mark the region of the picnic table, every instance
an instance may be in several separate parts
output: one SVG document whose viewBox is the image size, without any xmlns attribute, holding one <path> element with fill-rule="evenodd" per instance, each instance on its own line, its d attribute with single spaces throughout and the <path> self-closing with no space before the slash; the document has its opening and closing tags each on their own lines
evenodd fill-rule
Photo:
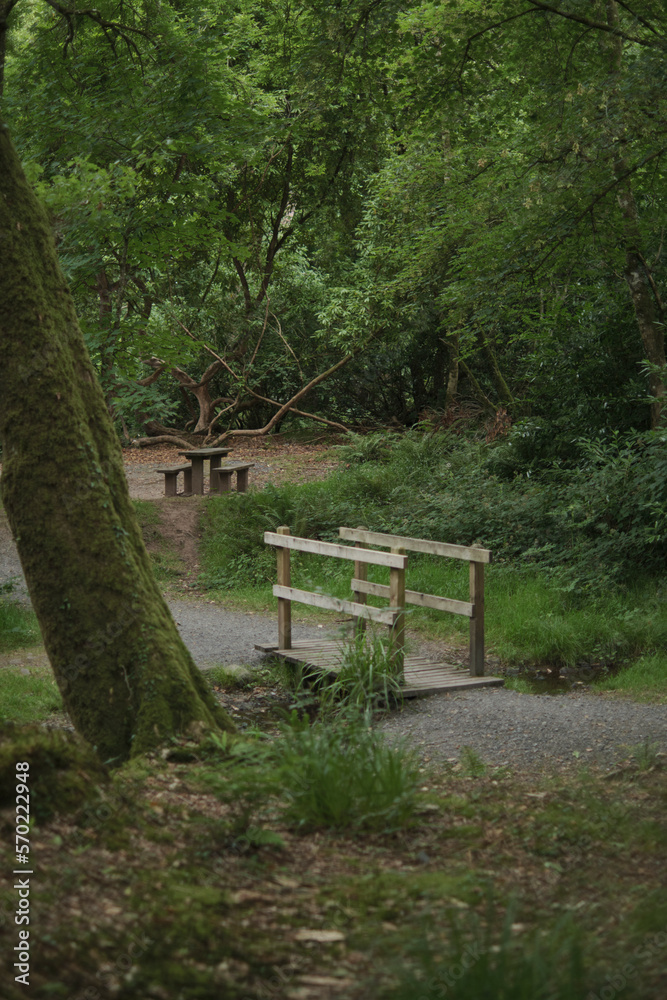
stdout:
<svg viewBox="0 0 667 1000">
<path fill-rule="evenodd" d="M 210 471 L 220 466 L 222 457 L 226 456 L 229 452 L 231 448 L 219 447 L 212 447 L 181 451 L 177 452 L 192 462 L 191 485 L 192 493 L 197 494 L 204 494 L 204 460 L 210 460 Z"/>
</svg>

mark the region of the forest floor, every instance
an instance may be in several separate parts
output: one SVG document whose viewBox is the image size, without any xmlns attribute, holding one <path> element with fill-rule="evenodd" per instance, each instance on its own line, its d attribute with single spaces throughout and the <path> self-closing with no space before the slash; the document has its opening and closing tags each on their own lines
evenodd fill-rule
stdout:
<svg viewBox="0 0 667 1000">
<path fill-rule="evenodd" d="M 299 483 L 324 478 L 338 463 L 329 450 L 340 438 L 330 434 L 306 438 L 301 442 L 275 435 L 267 438 L 233 439 L 229 445 L 231 450 L 226 461 L 254 462 L 254 466 L 250 471 L 250 482 L 253 488 L 262 488 L 269 483 L 281 484 L 285 482 Z M 176 445 L 123 449 L 123 457 L 131 495 L 135 499 L 158 499 L 164 495 L 164 477 L 154 471 L 160 466 L 180 464 L 184 460 L 178 453 L 181 448 Z M 204 485 L 208 492 L 208 482 Z"/>
</svg>

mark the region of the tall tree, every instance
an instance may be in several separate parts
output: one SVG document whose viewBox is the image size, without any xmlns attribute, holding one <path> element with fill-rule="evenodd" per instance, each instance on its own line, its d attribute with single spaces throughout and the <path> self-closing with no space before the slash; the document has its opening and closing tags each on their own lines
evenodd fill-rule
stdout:
<svg viewBox="0 0 667 1000">
<path fill-rule="evenodd" d="M 59 267 L 49 220 L 27 182 L 5 124 L 0 123 L 0 436 L 3 464 L 1 492 L 48 655 L 66 707 L 78 731 L 96 747 L 103 760 L 117 762 L 151 748 L 172 733 L 194 727 L 233 728 L 213 698 L 182 641 L 154 579 L 129 497 L 118 441 L 80 331 L 70 292 Z M 0 48 L 2 52 L 10 1 L 0 19 Z"/>
</svg>

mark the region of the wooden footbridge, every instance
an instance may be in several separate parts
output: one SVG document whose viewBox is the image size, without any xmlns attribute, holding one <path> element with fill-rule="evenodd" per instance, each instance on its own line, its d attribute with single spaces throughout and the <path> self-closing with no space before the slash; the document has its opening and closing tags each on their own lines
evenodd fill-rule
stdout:
<svg viewBox="0 0 667 1000">
<path fill-rule="evenodd" d="M 329 640 L 291 643 L 291 602 L 297 602 L 350 615 L 357 633 L 364 630 L 367 620 L 390 626 L 393 654 L 403 671 L 403 696 L 410 697 L 457 690 L 503 685 L 502 678 L 484 676 L 484 566 L 492 560 L 490 550 L 370 531 L 363 528 L 339 528 L 341 540 L 354 542 L 354 546 L 319 541 L 291 535 L 289 527 L 281 526 L 274 532 L 265 532 L 264 541 L 277 549 L 277 582 L 272 591 L 278 599 L 278 645 L 257 644 L 255 648 L 293 663 L 298 663 L 315 672 L 336 674 L 344 654 L 344 644 Z M 470 671 L 453 665 L 405 653 L 405 611 L 408 604 L 464 615 L 470 619 Z M 406 589 L 407 550 L 468 561 L 470 565 L 470 600 L 466 602 Z M 354 561 L 354 574 L 351 581 L 352 601 L 291 587 L 290 555 L 293 550 Z M 389 585 L 367 581 L 368 565 L 389 567 Z M 373 607 L 366 602 L 369 595 L 389 599 L 389 607 Z M 389 552 L 372 549 L 365 546 L 388 547 Z"/>
</svg>

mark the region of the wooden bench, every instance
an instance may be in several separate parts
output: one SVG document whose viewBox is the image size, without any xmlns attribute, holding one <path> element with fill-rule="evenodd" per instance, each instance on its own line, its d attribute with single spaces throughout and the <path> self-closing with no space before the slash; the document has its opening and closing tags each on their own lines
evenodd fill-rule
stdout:
<svg viewBox="0 0 667 1000">
<path fill-rule="evenodd" d="M 182 472 L 184 476 L 184 493 L 192 493 L 192 466 L 189 462 L 180 465 L 171 467 L 159 468 L 155 471 L 165 476 L 165 496 L 176 496 L 178 475 Z"/>
<path fill-rule="evenodd" d="M 211 469 L 211 484 L 210 493 L 216 492 L 222 494 L 232 491 L 232 476 L 236 473 L 236 486 L 237 492 L 246 492 L 248 485 L 249 473 L 249 469 L 254 467 L 254 463 L 240 463 L 223 465 Z"/>
</svg>

